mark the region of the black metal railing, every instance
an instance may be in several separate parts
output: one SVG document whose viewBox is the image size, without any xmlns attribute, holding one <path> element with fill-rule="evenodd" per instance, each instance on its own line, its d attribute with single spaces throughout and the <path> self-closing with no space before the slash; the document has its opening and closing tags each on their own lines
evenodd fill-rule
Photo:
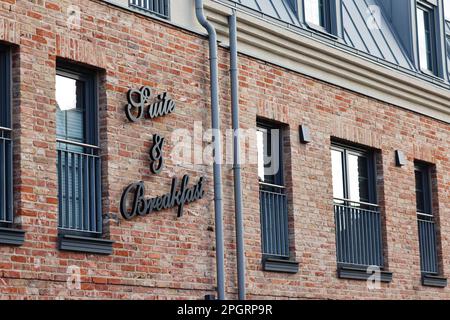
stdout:
<svg viewBox="0 0 450 320">
<path fill-rule="evenodd" d="M 365 266 L 383 266 L 382 224 L 381 221 L 381 214 L 378 206 L 374 204 L 353 201 L 345 199 L 334 199 L 334 208 L 336 227 L 336 237 L 337 259 L 338 263 L 343 264 Z"/>
<path fill-rule="evenodd" d="M 421 213 L 417 213 L 418 221 L 419 238 L 420 252 L 421 270 L 423 273 L 434 274 L 438 274 L 438 256 L 437 251 L 436 228 L 435 223 L 432 215 Z"/>
<path fill-rule="evenodd" d="M 101 165 L 100 158 L 98 154 L 99 147 L 60 139 L 56 141 L 58 145 L 57 152 L 59 207 L 59 222 L 58 226 L 60 230 L 69 231 L 73 231 L 92 234 L 100 234 L 102 230 L 101 182 Z"/>
<path fill-rule="evenodd" d="M 11 129 L 2 127 L 0 127 L 0 224 L 9 224 L 13 222 L 13 203 L 12 180 L 12 166 L 13 158 L 12 154 L 13 150 L 11 138 Z"/>
<path fill-rule="evenodd" d="M 281 186 L 268 184 L 264 183 L 260 183 L 260 206 L 261 222 L 262 246 L 263 254 L 273 256 L 285 258 L 289 258 L 289 244 L 288 219 L 287 198 L 285 192 L 285 188 Z"/>
<path fill-rule="evenodd" d="M 129 4 L 130 4 L 131 7 L 135 7 L 160 16 L 164 18 L 169 18 L 169 0 L 130 0 Z"/>
</svg>

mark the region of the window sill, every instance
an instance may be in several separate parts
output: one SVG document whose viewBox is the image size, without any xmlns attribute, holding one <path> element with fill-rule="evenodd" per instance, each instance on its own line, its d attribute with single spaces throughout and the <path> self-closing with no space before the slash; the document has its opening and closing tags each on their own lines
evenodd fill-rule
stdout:
<svg viewBox="0 0 450 320">
<path fill-rule="evenodd" d="M 368 273 L 367 270 L 368 267 L 364 267 L 346 266 L 340 265 L 337 270 L 338 278 L 345 279 L 359 280 L 366 281 L 373 276 L 373 273 Z M 380 273 L 380 281 L 383 282 L 388 283 L 392 281 L 392 272 L 389 272 L 381 270 Z"/>
<path fill-rule="evenodd" d="M 311 23 L 306 22 L 306 24 L 310 31 L 312 31 L 322 36 L 324 36 L 332 40 L 338 40 L 339 38 L 338 36 L 332 33 L 325 28 L 321 26 L 316 25 Z"/>
<path fill-rule="evenodd" d="M 113 245 L 114 241 L 96 238 L 78 236 L 70 235 L 59 235 L 58 246 L 59 250 L 66 251 L 89 253 L 97 254 L 108 255 L 112 254 Z"/>
<path fill-rule="evenodd" d="M 437 81 L 443 83 L 446 81 L 441 77 L 431 71 L 422 69 L 420 69 L 421 74 L 425 77 L 429 78 L 431 80 Z"/>
<path fill-rule="evenodd" d="M 25 235 L 25 231 L 16 229 L 0 227 L 0 244 L 4 245 L 21 246 L 24 242 Z"/>
<path fill-rule="evenodd" d="M 446 278 L 439 276 L 428 274 L 422 274 L 422 285 L 425 286 L 434 287 L 443 288 L 447 286 L 447 278 Z"/>
<path fill-rule="evenodd" d="M 299 263 L 295 261 L 276 258 L 269 257 L 265 257 L 262 261 L 263 270 L 265 271 L 272 272 L 289 273 L 294 274 L 298 272 L 299 268 Z"/>
</svg>

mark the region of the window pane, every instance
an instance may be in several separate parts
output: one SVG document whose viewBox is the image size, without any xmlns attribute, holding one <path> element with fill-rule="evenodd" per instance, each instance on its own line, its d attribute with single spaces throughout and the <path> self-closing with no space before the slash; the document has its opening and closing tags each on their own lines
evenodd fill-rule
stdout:
<svg viewBox="0 0 450 320">
<path fill-rule="evenodd" d="M 7 88 L 7 83 L 8 79 L 6 79 L 7 69 L 6 71 L 7 65 L 7 55 L 2 47 L 0 47 L 0 127 L 10 127 L 9 114 L 7 99 L 8 99 L 9 93 L 6 92 Z"/>
<path fill-rule="evenodd" d="M 362 202 L 369 202 L 369 187 L 368 168 L 367 159 L 368 158 L 352 154 L 348 154 L 348 161 L 347 159 L 349 186 L 349 199 L 353 201 Z"/>
<path fill-rule="evenodd" d="M 432 40 L 430 32 L 430 13 L 419 8 L 417 10 L 417 25 L 419 54 L 419 58 L 420 68 L 423 70 L 427 70 L 432 71 Z"/>
<path fill-rule="evenodd" d="M 266 183 L 281 185 L 282 181 L 282 174 L 280 166 L 280 130 L 271 128 L 258 128 L 257 134 L 258 162 L 258 173 L 260 180 Z"/>
<path fill-rule="evenodd" d="M 450 36 L 447 36 L 446 39 L 447 55 L 447 65 L 448 71 L 450 74 Z"/>
<path fill-rule="evenodd" d="M 319 26 L 324 26 L 323 20 L 324 4 L 324 0 L 306 0 L 304 1 L 305 13 L 305 21 Z"/>
<path fill-rule="evenodd" d="M 67 131 L 67 139 L 72 140 L 74 140 L 80 142 L 84 142 L 84 126 L 83 122 L 84 114 L 83 112 L 71 111 L 67 111 L 66 113 L 67 119 L 66 117 Z"/>
<path fill-rule="evenodd" d="M 444 9 L 445 19 L 449 21 L 450 21 L 450 0 L 444 0 Z"/>
<path fill-rule="evenodd" d="M 425 212 L 425 205 L 424 196 L 423 183 L 424 183 L 423 179 L 423 175 L 421 171 L 417 170 L 415 172 L 416 196 L 416 202 L 417 212 Z"/>
<path fill-rule="evenodd" d="M 339 151 L 335 150 L 332 150 L 332 166 L 333 188 L 333 197 L 341 199 L 345 198 L 344 194 L 344 190 L 343 167 L 343 153 Z"/>
<path fill-rule="evenodd" d="M 264 182 L 264 132 L 258 129 L 257 134 L 257 146 L 258 166 L 258 176 L 260 180 Z"/>
<path fill-rule="evenodd" d="M 61 111 L 76 109 L 77 105 L 77 81 L 69 78 L 57 75 L 56 78 L 56 99 L 58 107 Z"/>
<path fill-rule="evenodd" d="M 81 81 L 57 75 L 56 78 L 56 90 L 57 112 L 56 119 L 57 117 L 57 134 L 58 138 L 80 142 L 85 142 L 85 127 L 84 123 L 85 115 L 83 103 L 84 94 L 83 89 L 85 84 Z"/>
<path fill-rule="evenodd" d="M 56 118 L 57 124 L 56 131 L 57 137 L 61 138 L 65 138 L 66 136 L 66 132 L 64 124 L 66 123 L 66 112 L 62 112 L 58 109 L 57 108 Z"/>
</svg>

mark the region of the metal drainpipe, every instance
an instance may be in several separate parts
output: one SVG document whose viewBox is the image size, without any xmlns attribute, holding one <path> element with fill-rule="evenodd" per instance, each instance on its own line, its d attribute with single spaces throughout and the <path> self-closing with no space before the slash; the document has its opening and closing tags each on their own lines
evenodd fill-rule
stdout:
<svg viewBox="0 0 450 320">
<path fill-rule="evenodd" d="M 245 259 L 243 229 L 243 213 L 241 179 L 240 131 L 239 118 L 239 100 L 238 65 L 237 42 L 237 24 L 236 13 L 234 10 L 233 13 L 228 19 L 229 23 L 230 59 L 231 96 L 232 110 L 232 125 L 234 134 L 233 145 L 234 194 L 235 202 L 235 217 L 236 239 L 237 270 L 238 280 L 238 294 L 239 300 L 245 300 L 246 295 L 245 288 Z"/>
<path fill-rule="evenodd" d="M 224 254 L 223 224 L 222 201 L 222 184 L 221 161 L 222 155 L 220 133 L 220 116 L 219 103 L 218 80 L 217 43 L 217 36 L 216 31 L 212 24 L 208 22 L 204 14 L 203 4 L 203 0 L 195 0 L 196 17 L 199 23 L 207 30 L 209 37 L 210 73 L 211 101 L 211 108 L 212 128 L 215 134 L 214 142 L 214 162 L 213 166 L 214 184 L 215 227 L 216 245 L 217 290 L 218 300 L 225 300 Z"/>
</svg>

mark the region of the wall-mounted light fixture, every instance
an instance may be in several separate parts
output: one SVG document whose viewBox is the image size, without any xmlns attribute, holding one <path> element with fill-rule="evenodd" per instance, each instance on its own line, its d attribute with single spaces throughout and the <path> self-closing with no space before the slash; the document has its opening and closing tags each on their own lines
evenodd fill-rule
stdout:
<svg viewBox="0 0 450 320">
<path fill-rule="evenodd" d="M 299 128 L 300 138 L 300 142 L 303 144 L 307 144 L 311 142 L 312 142 L 310 132 L 309 127 L 308 127 L 304 125 L 300 125 Z"/>
<path fill-rule="evenodd" d="M 401 167 L 405 165 L 406 165 L 407 161 L 404 153 L 402 152 L 404 151 L 396 150 L 395 153 L 395 158 L 396 166 Z"/>
</svg>

